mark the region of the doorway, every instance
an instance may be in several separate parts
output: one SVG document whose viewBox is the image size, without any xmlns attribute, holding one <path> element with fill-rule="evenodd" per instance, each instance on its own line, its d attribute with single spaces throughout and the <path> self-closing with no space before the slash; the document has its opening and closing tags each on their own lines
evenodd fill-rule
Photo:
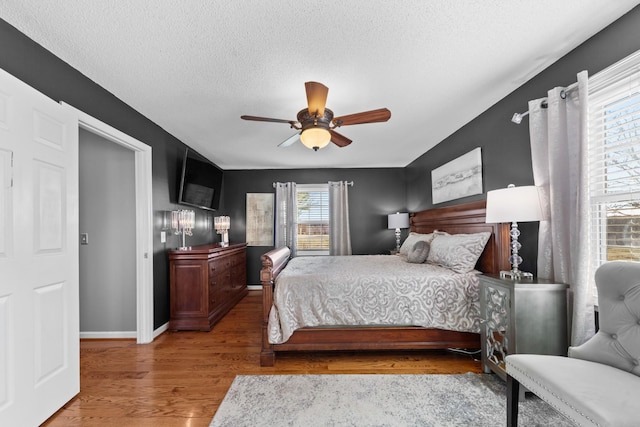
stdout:
<svg viewBox="0 0 640 427">
<path fill-rule="evenodd" d="M 79 312 L 80 338 L 136 338 L 136 304 L 135 221 L 134 152 L 80 127 L 78 149 L 79 191 L 79 226 L 80 236 L 79 259 Z"/>
<path fill-rule="evenodd" d="M 101 137 L 108 143 L 115 143 L 133 152 L 134 156 L 135 202 L 135 246 L 136 318 L 136 339 L 138 344 L 149 343 L 154 339 L 153 318 L 153 259 L 151 255 L 153 244 L 152 230 L 153 226 L 152 197 L 151 156 L 152 152 L 151 147 L 94 118 L 67 104 L 62 103 L 63 107 L 73 110 L 78 117 L 79 128 Z"/>
</svg>

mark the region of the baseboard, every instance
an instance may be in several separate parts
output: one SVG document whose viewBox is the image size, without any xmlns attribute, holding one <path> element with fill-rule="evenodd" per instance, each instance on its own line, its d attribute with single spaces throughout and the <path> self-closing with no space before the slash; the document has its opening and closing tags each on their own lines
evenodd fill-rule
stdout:
<svg viewBox="0 0 640 427">
<path fill-rule="evenodd" d="M 117 331 L 97 332 L 93 332 L 79 332 L 80 339 L 137 339 L 137 331 Z M 169 322 L 167 322 L 158 328 L 154 330 L 153 335 L 154 339 L 167 330 L 168 330 Z"/>
<path fill-rule="evenodd" d="M 262 286 L 260 285 L 249 285 L 248 284 L 247 289 L 251 291 L 252 290 L 262 290 Z"/>
<path fill-rule="evenodd" d="M 80 339 L 136 339 L 137 335 L 136 331 L 108 331 L 104 332 L 98 331 L 93 332 L 89 331 L 89 332 L 79 332 Z"/>
<path fill-rule="evenodd" d="M 162 325 L 158 328 L 154 330 L 153 336 L 154 340 L 156 338 L 164 332 L 168 330 L 169 322 L 166 322 L 166 323 Z"/>
</svg>

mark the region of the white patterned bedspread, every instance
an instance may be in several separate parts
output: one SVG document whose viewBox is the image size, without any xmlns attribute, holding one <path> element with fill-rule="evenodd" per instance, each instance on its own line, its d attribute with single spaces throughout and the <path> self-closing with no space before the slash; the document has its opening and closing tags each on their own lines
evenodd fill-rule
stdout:
<svg viewBox="0 0 640 427">
<path fill-rule="evenodd" d="M 459 274 L 445 268 L 429 264 L 414 264 L 406 262 L 400 256 L 378 255 L 357 255 L 349 256 L 293 257 L 277 278 L 269 320 L 269 343 L 276 344 L 286 342 L 296 329 L 304 327 L 350 325 L 407 325 L 475 333 L 480 331 L 479 281 L 477 272 Z"/>
</svg>

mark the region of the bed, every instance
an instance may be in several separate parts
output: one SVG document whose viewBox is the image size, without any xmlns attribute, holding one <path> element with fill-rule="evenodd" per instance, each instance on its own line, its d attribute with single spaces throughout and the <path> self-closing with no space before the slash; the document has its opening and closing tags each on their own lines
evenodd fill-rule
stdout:
<svg viewBox="0 0 640 427">
<path fill-rule="evenodd" d="M 290 251 L 286 246 L 272 250 L 262 256 L 262 266 L 260 277 L 263 292 L 262 347 L 260 358 L 260 366 L 273 366 L 277 352 L 304 351 L 335 351 L 340 350 L 353 351 L 376 350 L 414 350 L 456 348 L 480 348 L 480 334 L 455 327 L 450 331 L 444 323 L 442 328 L 408 325 L 401 319 L 398 325 L 320 325 L 313 327 L 304 326 L 287 332 L 281 337 L 274 339 L 274 330 L 269 321 L 274 303 L 275 284 L 282 273 L 283 284 L 290 270 L 284 271 L 290 260 Z M 508 258 L 510 254 L 509 243 L 509 224 L 485 224 L 485 200 L 470 203 L 412 213 L 410 217 L 410 232 L 428 234 L 435 231 L 448 233 L 452 235 L 466 234 L 489 233 L 489 238 L 475 267 L 477 271 L 490 274 L 496 274 L 501 270 L 509 270 Z M 378 259 L 392 264 L 399 257 L 388 255 Z M 346 263 L 350 257 L 356 259 L 362 256 L 341 257 Z M 379 275 L 381 271 L 373 270 L 367 273 Z"/>
</svg>

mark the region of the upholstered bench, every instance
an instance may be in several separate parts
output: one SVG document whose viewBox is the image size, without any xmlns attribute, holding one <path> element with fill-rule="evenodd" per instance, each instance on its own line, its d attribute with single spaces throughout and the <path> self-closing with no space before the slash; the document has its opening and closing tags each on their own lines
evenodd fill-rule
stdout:
<svg viewBox="0 0 640 427">
<path fill-rule="evenodd" d="M 512 379 L 517 381 L 575 423 L 582 426 L 640 426 L 640 377 L 616 368 L 600 363 L 565 357 L 538 355 L 519 354 L 507 357 L 507 372 Z M 517 406 L 518 398 L 517 394 L 513 400 Z M 509 426 L 517 426 L 513 421 Z"/>
<path fill-rule="evenodd" d="M 520 385 L 525 387 L 578 425 L 585 426 L 609 426 L 613 427 L 640 426 L 640 262 L 608 262 L 598 269 L 595 276 L 599 299 L 600 328 L 594 337 L 579 347 L 569 347 L 569 357 L 526 354 L 514 354 L 506 357 L 507 383 L 507 426 L 517 426 L 518 400 Z"/>
</svg>

